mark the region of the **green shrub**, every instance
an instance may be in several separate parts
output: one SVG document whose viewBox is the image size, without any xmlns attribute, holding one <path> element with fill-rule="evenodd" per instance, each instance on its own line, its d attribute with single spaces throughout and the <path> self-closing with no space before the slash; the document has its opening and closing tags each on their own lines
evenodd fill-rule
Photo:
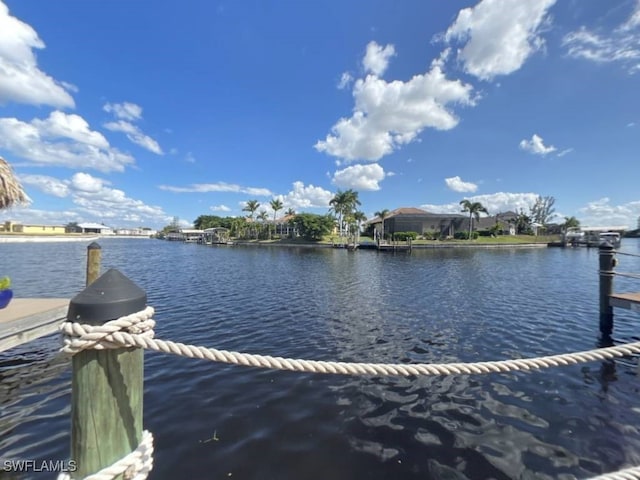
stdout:
<svg viewBox="0 0 640 480">
<path fill-rule="evenodd" d="M 395 232 L 394 235 L 394 239 L 398 241 L 405 241 L 409 239 L 414 240 L 416 240 L 418 236 L 417 232 L 410 231 L 408 232 Z"/>
<path fill-rule="evenodd" d="M 454 239 L 464 240 L 468 240 L 469 238 L 469 232 L 465 231 L 459 231 L 454 234 Z M 473 239 L 477 239 L 478 237 L 478 232 L 473 230 L 471 238 Z"/>
</svg>

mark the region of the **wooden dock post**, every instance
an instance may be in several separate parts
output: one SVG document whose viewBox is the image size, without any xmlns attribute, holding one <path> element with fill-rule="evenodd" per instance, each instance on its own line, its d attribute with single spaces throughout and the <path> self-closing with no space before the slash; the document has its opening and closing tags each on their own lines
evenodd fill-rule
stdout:
<svg viewBox="0 0 640 480">
<path fill-rule="evenodd" d="M 613 328 L 613 308 L 610 303 L 610 297 L 613 292 L 613 284 L 614 270 L 616 262 L 615 257 L 615 251 L 613 247 L 610 243 L 606 242 L 599 246 L 599 301 L 600 323 L 600 332 L 604 335 L 611 335 Z"/>
<path fill-rule="evenodd" d="M 100 275 L 101 263 L 101 246 L 96 242 L 92 242 L 87 248 L 86 284 L 87 286 L 94 282 Z"/>
<path fill-rule="evenodd" d="M 109 466 L 138 447 L 142 437 L 143 390 L 143 349 L 134 348 L 100 350 L 88 349 L 74 355 L 72 359 L 71 456 L 79 468 L 73 475 L 82 478 Z M 102 325 L 108 321 L 143 310 L 146 306 L 146 293 L 116 269 L 110 269 L 70 301 L 67 320 L 92 325 Z"/>
</svg>

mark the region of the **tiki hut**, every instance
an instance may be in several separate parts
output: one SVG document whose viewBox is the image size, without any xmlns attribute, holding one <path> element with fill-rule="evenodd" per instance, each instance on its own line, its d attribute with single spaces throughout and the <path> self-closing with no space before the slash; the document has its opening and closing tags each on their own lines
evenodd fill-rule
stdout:
<svg viewBox="0 0 640 480">
<path fill-rule="evenodd" d="M 0 210 L 9 208 L 14 205 L 29 203 L 29 199 L 21 185 L 18 181 L 10 165 L 0 156 Z"/>
</svg>

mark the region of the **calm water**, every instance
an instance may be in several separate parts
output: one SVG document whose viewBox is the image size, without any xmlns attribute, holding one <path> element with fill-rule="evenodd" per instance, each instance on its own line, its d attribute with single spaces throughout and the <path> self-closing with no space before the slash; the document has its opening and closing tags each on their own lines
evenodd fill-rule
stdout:
<svg viewBox="0 0 640 480">
<path fill-rule="evenodd" d="M 583 478 L 640 463 L 640 409 L 635 358 L 552 369 L 539 372 L 427 378 L 389 378 L 326 376 L 235 367 L 147 352 L 145 359 L 145 426 L 155 434 L 155 466 L 150 478 L 315 479 L 476 479 Z M 103 239 L 103 268 L 116 267 L 148 292 L 149 303 L 156 308 L 156 337 L 232 350 L 322 360 L 389 362 L 443 362 L 489 360 L 545 355 L 592 348 L 598 344 L 597 251 L 585 249 L 415 250 L 411 255 L 322 249 L 221 247 L 215 248 L 158 241 Z M 55 353 L 60 341 L 54 335 L 0 354 L 0 459 L 68 459 L 69 452 L 70 382 L 69 362 Z M 83 288 L 86 244 L 0 244 L 0 274 L 11 274 L 16 296 L 73 296 Z M 639 314 L 617 310 L 614 343 L 638 341 Z M 620 257 L 620 271 L 640 272 L 640 258 Z M 617 277 L 615 291 L 639 291 L 640 282 Z M 640 242 L 627 238 L 621 250 L 640 254 Z M 0 471 L 0 478 L 13 478 Z"/>
</svg>

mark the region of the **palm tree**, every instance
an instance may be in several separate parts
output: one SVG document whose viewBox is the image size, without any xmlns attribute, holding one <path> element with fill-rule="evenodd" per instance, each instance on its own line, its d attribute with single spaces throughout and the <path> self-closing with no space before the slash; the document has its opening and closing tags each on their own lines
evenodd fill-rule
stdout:
<svg viewBox="0 0 640 480">
<path fill-rule="evenodd" d="M 361 203 L 358 198 L 358 192 L 351 189 L 344 191 L 338 190 L 329 203 L 332 207 L 331 209 L 338 217 L 339 227 L 339 231 L 341 238 L 343 235 L 343 220 L 345 216 L 352 214 Z"/>
<path fill-rule="evenodd" d="M 289 207 L 285 213 L 285 216 L 294 216 L 296 213 L 294 209 L 290 207 L 290 209 Z"/>
<path fill-rule="evenodd" d="M 261 210 L 257 216 L 257 221 L 258 219 L 261 223 L 261 230 L 264 230 L 264 224 L 268 219 L 268 214 L 266 210 Z"/>
<path fill-rule="evenodd" d="M 380 218 L 382 223 L 381 226 L 381 232 L 382 236 L 381 237 L 383 241 L 384 239 L 384 219 L 388 216 L 389 212 L 389 210 L 387 209 L 383 209 L 383 210 L 376 212 L 375 213 L 376 216 Z"/>
<path fill-rule="evenodd" d="M 473 221 L 474 216 L 477 222 L 479 220 L 481 212 L 487 214 L 489 213 L 487 209 L 479 202 L 472 202 L 467 199 L 460 201 L 460 205 L 463 207 L 462 212 L 469 212 L 469 234 L 468 239 L 472 240 Z"/>
<path fill-rule="evenodd" d="M 331 208 L 338 218 L 339 232 L 339 236 L 342 237 L 342 225 L 343 217 L 346 207 L 346 194 L 339 189 L 334 196 L 330 201 Z"/>
<path fill-rule="evenodd" d="M 353 215 L 354 221 L 357 222 L 356 241 L 357 244 L 359 241 L 359 236 L 362 222 L 366 221 L 366 215 L 361 211 L 356 211 Z"/>
<path fill-rule="evenodd" d="M 276 217 L 277 211 L 278 211 L 284 207 L 282 201 L 279 199 L 272 199 L 270 202 L 270 206 L 274 212 L 273 216 L 274 224 L 274 234 L 275 232 L 276 221 Z M 271 230 L 270 232 L 270 238 L 271 236 Z"/>
<path fill-rule="evenodd" d="M 241 210 L 249 212 L 249 217 L 253 225 L 254 219 L 254 214 L 257 210 L 259 208 L 260 204 L 257 200 L 247 200 L 245 207 Z M 257 230 L 254 229 L 256 233 L 257 235 Z"/>
<path fill-rule="evenodd" d="M 25 204 L 29 203 L 30 199 L 24 191 L 22 186 L 15 175 L 13 170 L 9 163 L 0 156 L 0 210 L 9 208 L 14 205 Z"/>
</svg>

